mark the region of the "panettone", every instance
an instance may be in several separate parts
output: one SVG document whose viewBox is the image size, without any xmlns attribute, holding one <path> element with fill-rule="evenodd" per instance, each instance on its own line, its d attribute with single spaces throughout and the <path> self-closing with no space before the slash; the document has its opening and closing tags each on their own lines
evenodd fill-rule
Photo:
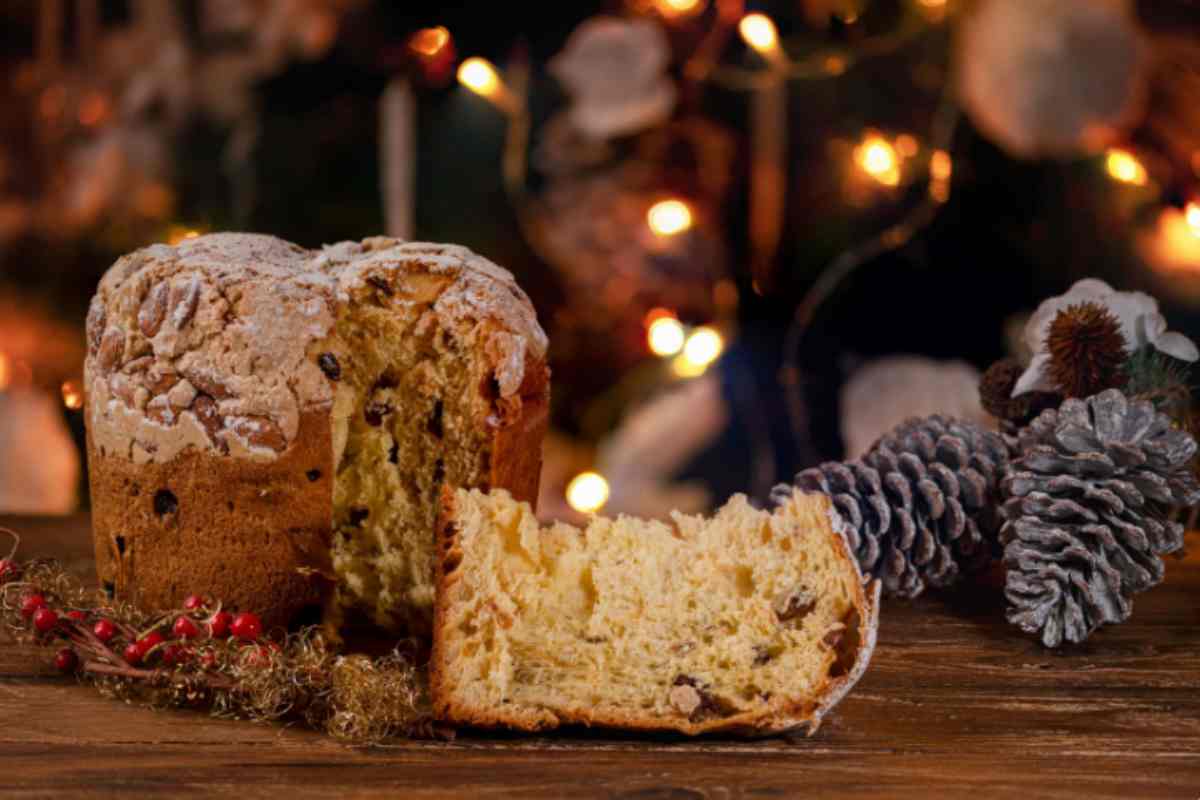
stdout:
<svg viewBox="0 0 1200 800">
<path fill-rule="evenodd" d="M 869 663 L 877 625 L 879 583 L 867 588 L 841 531 L 842 524 L 825 496 L 796 493 L 772 513 L 753 509 L 743 496 L 735 496 L 710 519 L 676 513 L 671 523 L 628 518 L 593 518 L 584 531 L 562 523 L 541 529 L 528 506 L 499 491 L 445 490 L 439 527 L 439 582 L 430 686 L 437 716 L 451 723 L 536 730 L 576 724 L 697 733 L 724 731 L 755 735 L 801 728 L 813 732 L 826 712 L 854 685 Z"/>
<path fill-rule="evenodd" d="M 148 247 L 121 258 L 103 277 L 88 316 L 86 368 L 88 450 L 96 556 L 101 583 L 109 592 L 148 608 L 176 607 L 189 593 L 207 593 L 230 605 L 258 610 L 269 626 L 318 617 L 337 623 L 346 609 L 359 608 L 384 629 L 429 632 L 434 598 L 434 524 L 441 485 L 502 488 L 531 501 L 535 498 L 548 405 L 547 342 L 528 299 L 509 273 L 462 247 L 378 238 L 308 250 L 269 236 L 225 233 Z"/>
</svg>

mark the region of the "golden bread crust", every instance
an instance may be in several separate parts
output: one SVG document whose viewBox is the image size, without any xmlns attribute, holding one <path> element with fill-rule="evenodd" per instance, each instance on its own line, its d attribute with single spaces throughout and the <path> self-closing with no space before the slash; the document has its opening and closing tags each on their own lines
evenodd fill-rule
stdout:
<svg viewBox="0 0 1200 800">
<path fill-rule="evenodd" d="M 120 259 L 103 278 L 89 313 L 86 420 L 95 548 L 100 579 L 118 597 L 151 611 L 177 607 L 188 594 L 199 593 L 260 614 L 268 626 L 315 620 L 333 590 L 334 496 L 345 439 L 336 441 L 334 398 L 348 386 L 333 347 L 338 322 L 348 310 L 369 302 L 404 315 L 417 308 L 419 331 L 443 328 L 461 341 L 463 369 L 485 377 L 465 421 L 478 432 L 487 460 L 477 476 L 481 485 L 505 488 L 524 500 L 536 501 L 549 392 L 546 343 L 529 301 L 508 273 L 462 247 L 381 239 L 341 243 L 312 252 L 268 236 L 214 233 L 175 246 L 155 245 Z M 428 627 L 430 608 L 419 610 Z"/>
<path fill-rule="evenodd" d="M 319 608 L 332 580 L 328 554 L 332 532 L 332 449 L 327 415 L 312 412 L 302 415 L 299 437 L 276 461 L 251 461 L 190 449 L 169 462 L 138 464 L 100 450 L 89 437 L 88 457 L 92 499 L 93 535 L 99 579 L 119 597 L 150 611 L 178 607 L 190 593 L 208 594 L 233 609 L 254 610 L 267 626 L 284 625 L 307 607 Z"/>
</svg>

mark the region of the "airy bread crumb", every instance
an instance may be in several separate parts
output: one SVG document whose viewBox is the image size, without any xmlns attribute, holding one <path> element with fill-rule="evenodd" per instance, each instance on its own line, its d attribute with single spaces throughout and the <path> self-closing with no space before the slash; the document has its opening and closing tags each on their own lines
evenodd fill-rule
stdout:
<svg viewBox="0 0 1200 800">
<path fill-rule="evenodd" d="M 775 513 L 756 510 L 739 494 L 710 518 L 675 514 L 673 524 L 629 518 L 595 518 L 582 530 L 562 523 L 540 528 L 528 505 L 514 501 L 505 491 L 444 490 L 439 528 L 439 578 L 431 681 L 436 712 L 447 722 L 535 730 L 573 723 L 697 733 L 719 730 L 764 734 L 805 726 L 814 731 L 825 711 L 845 693 L 867 666 L 877 623 L 877 587 L 869 598 L 825 496 L 797 494 Z"/>
</svg>

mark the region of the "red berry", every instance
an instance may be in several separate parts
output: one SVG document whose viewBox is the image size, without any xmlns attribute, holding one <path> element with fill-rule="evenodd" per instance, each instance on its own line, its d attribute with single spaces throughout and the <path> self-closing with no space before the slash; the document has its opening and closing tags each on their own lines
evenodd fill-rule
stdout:
<svg viewBox="0 0 1200 800">
<path fill-rule="evenodd" d="M 55 665 L 58 670 L 65 673 L 69 673 L 74 672 L 78 665 L 78 658 L 73 650 L 65 648 L 57 652 L 55 659 Z"/>
<path fill-rule="evenodd" d="M 72 610 L 67 613 L 68 618 L 76 622 L 84 622 L 87 616 L 86 612 L 79 610 Z"/>
<path fill-rule="evenodd" d="M 191 651 L 182 646 L 173 644 L 168 646 L 163 650 L 162 659 L 165 666 L 173 666 L 185 663 L 191 659 Z"/>
<path fill-rule="evenodd" d="M 105 619 L 101 619 L 93 626 L 93 634 L 103 643 L 107 644 L 116 635 L 117 631 L 116 626 L 109 620 Z"/>
<path fill-rule="evenodd" d="M 173 634 L 176 638 L 183 639 L 191 639 L 199 636 L 199 630 L 194 621 L 187 617 L 180 617 L 175 622 L 173 628 Z"/>
<path fill-rule="evenodd" d="M 136 666 L 141 662 L 144 655 L 144 652 L 139 643 L 134 642 L 126 646 L 123 652 L 123 658 L 128 664 Z"/>
<path fill-rule="evenodd" d="M 9 559 L 0 559 L 0 582 L 15 578 L 18 572 L 18 568 L 15 562 Z"/>
<path fill-rule="evenodd" d="M 37 609 L 33 615 L 33 622 L 34 626 L 39 633 L 47 633 L 53 629 L 58 623 L 59 619 L 58 614 L 51 609 L 43 607 Z"/>
<path fill-rule="evenodd" d="M 143 657 L 164 641 L 164 637 L 157 631 L 153 631 L 142 637 L 137 643 L 142 652 Z"/>
<path fill-rule="evenodd" d="M 225 638 L 229 634 L 233 619 L 232 614 L 222 611 L 214 614 L 209 624 L 209 633 L 211 637 L 216 639 Z"/>
<path fill-rule="evenodd" d="M 21 608 L 21 612 L 22 616 L 28 619 L 34 616 L 35 612 L 40 609 L 46 607 L 47 604 L 45 598 L 40 594 L 30 594 L 24 598 Z"/>
<path fill-rule="evenodd" d="M 183 601 L 183 608 L 187 610 L 197 610 L 203 608 L 205 604 L 205 600 L 202 596 L 195 594 L 191 594 Z"/>
<path fill-rule="evenodd" d="M 251 642 L 256 640 L 262 635 L 262 624 L 258 617 L 250 612 L 241 612 L 234 619 L 229 629 L 236 638 L 244 642 Z"/>
</svg>

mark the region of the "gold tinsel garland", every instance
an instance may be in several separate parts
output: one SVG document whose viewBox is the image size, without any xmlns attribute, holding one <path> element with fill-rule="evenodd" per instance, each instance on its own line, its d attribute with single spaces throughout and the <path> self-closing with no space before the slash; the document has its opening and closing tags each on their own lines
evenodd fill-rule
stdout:
<svg viewBox="0 0 1200 800">
<path fill-rule="evenodd" d="M 338 653 L 315 626 L 274 638 L 240 639 L 235 635 L 212 636 L 211 620 L 222 611 L 219 603 L 212 602 L 159 615 L 149 615 L 128 604 L 103 601 L 51 560 L 18 561 L 0 558 L 0 622 L 18 641 L 57 650 L 56 665 L 109 697 L 159 708 L 207 709 L 213 716 L 272 722 L 300 723 L 352 744 L 374 744 L 393 737 L 429 738 L 450 733 L 436 725 L 431 713 L 425 667 L 417 662 L 415 642 L 402 642 L 387 656 L 376 658 Z M 154 643 L 139 660 L 122 653 L 122 646 L 144 642 L 154 635 Z M 178 637 L 174 632 L 180 619 L 191 621 L 197 635 Z M 104 619 L 114 630 L 103 642 L 96 632 L 96 625 Z"/>
</svg>

